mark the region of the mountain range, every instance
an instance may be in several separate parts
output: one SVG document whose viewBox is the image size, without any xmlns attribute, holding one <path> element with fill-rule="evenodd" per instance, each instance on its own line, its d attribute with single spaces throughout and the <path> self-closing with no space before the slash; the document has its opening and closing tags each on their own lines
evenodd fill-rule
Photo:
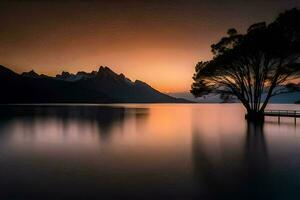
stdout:
<svg viewBox="0 0 300 200">
<path fill-rule="evenodd" d="M 33 70 L 19 74 L 1 65 L 0 66 L 0 85 L 1 93 L 0 104 L 15 103 L 189 103 L 193 102 L 204 103 L 224 103 L 219 95 L 208 95 L 204 97 L 194 98 L 191 93 L 187 92 L 165 94 L 156 90 L 146 83 L 139 80 L 133 82 L 123 74 L 117 74 L 109 68 L 101 66 L 98 71 L 86 72 L 80 71 L 75 74 L 63 71 L 63 72 L 53 77 L 37 73 Z M 300 84 L 297 92 L 282 94 L 271 98 L 270 103 L 300 103 Z M 235 98 L 232 103 L 238 102 Z"/>
<path fill-rule="evenodd" d="M 123 74 L 118 74 L 111 70 L 110 68 L 101 66 L 98 71 L 94 71 L 89 73 L 81 71 L 75 74 L 64 72 L 53 77 L 31 71 L 19 74 L 5 67 L 0 65 L 0 84 L 1 94 L 0 103 L 82 103 L 188 103 L 189 101 L 184 99 L 172 97 L 156 90 L 146 83 L 139 80 L 133 82 Z"/>
</svg>

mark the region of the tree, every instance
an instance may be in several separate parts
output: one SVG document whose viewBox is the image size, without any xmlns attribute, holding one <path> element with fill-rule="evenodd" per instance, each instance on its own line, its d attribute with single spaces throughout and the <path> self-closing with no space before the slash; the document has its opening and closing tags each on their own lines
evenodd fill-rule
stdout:
<svg viewBox="0 0 300 200">
<path fill-rule="evenodd" d="M 201 61 L 196 65 L 191 92 L 195 97 L 204 96 L 211 93 L 218 94 L 224 99 L 235 97 L 243 104 L 247 111 L 246 118 L 250 120 L 263 120 L 263 113 L 271 97 L 279 94 L 283 92 L 289 92 L 294 90 L 295 81 L 300 77 L 300 10 L 294 8 L 279 15 L 276 20 L 268 25 L 264 22 L 257 23 L 250 26 L 245 34 L 240 34 L 234 29 L 228 29 L 228 36 L 224 37 L 217 43 L 211 46 L 211 50 L 214 56 L 210 61 Z"/>
</svg>

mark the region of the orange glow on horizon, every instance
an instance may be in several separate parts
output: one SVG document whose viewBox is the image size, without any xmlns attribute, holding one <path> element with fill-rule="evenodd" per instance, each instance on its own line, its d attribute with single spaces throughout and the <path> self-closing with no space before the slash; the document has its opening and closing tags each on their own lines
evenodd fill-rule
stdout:
<svg viewBox="0 0 300 200">
<path fill-rule="evenodd" d="M 114 54 L 102 54 L 99 52 L 92 52 L 86 57 L 80 57 L 78 52 L 78 59 L 73 60 L 64 65 L 56 60 L 49 58 L 47 60 L 41 59 L 35 59 L 40 63 L 46 63 L 45 67 L 33 66 L 29 67 L 30 63 L 25 64 L 26 70 L 24 70 L 24 65 L 20 65 L 6 66 L 20 73 L 34 69 L 33 70 L 39 74 L 45 74 L 50 76 L 54 76 L 61 73 L 63 71 L 67 71 L 71 73 L 76 73 L 79 71 L 84 71 L 89 72 L 98 70 L 100 66 L 107 66 L 113 70 L 117 74 L 123 73 L 128 78 L 133 81 L 138 80 L 145 82 L 154 88 L 164 93 L 189 91 L 192 80 L 192 76 L 194 72 L 194 67 L 200 55 L 192 51 L 188 51 L 173 49 L 146 49 L 141 48 L 140 50 L 119 52 L 115 52 Z M 208 58 L 209 54 L 202 57 Z M 21 60 L 22 64 L 27 60 Z M 61 66 L 59 67 L 47 67 L 49 66 Z M 65 60 L 70 60 L 67 56 Z"/>
<path fill-rule="evenodd" d="M 34 70 L 39 74 L 55 75 L 64 71 L 75 73 L 79 71 L 89 71 L 98 70 L 99 65 L 108 66 L 117 73 L 122 73 L 133 81 L 137 79 L 145 82 L 163 92 L 178 92 L 190 90 L 195 64 L 201 60 L 207 60 L 211 58 L 210 46 L 225 35 L 227 29 L 233 27 L 241 32 L 246 31 L 250 24 L 261 21 L 272 21 L 279 11 L 291 8 L 290 4 L 283 1 L 275 3 L 268 1 L 255 2 L 250 1 L 241 6 L 233 2 L 220 5 L 213 1 L 175 1 L 162 0 L 158 1 L 116 0 L 109 1 L 13 1 L 1 2 L 0 27 L 4 28 L 0 33 L 0 64 L 20 73 L 26 71 Z M 293 4 L 292 8 L 298 6 Z"/>
</svg>

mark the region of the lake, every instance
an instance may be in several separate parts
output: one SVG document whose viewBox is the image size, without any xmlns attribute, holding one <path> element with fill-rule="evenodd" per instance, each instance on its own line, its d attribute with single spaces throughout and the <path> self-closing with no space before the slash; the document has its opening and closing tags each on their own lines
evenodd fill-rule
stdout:
<svg viewBox="0 0 300 200">
<path fill-rule="evenodd" d="M 277 118 L 267 118 L 264 126 L 256 126 L 245 122 L 243 106 L 237 104 L 117 104 L 113 105 L 38 105 L 0 106 L 0 199 L 72 199 L 76 198 L 91 199 L 225 199 L 300 199 L 300 118 L 295 126 L 294 119 L 281 119 L 281 123 L 277 124 Z M 300 109 L 300 105 L 272 105 L 268 108 L 281 109 Z"/>
</svg>

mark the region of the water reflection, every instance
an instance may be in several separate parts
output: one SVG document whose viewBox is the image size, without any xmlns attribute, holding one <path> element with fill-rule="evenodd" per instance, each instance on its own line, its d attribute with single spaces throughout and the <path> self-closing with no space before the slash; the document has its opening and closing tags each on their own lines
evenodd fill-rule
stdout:
<svg viewBox="0 0 300 200">
<path fill-rule="evenodd" d="M 198 186 L 196 189 L 199 197 L 205 197 L 205 199 L 292 199 L 299 198 L 300 181 L 295 177 L 298 176 L 299 170 L 292 169 L 292 172 L 276 164 L 279 162 L 288 162 L 287 155 L 281 157 L 277 154 L 274 155 L 272 161 L 270 158 L 264 125 L 260 125 L 247 123 L 245 134 L 244 144 L 242 148 L 233 150 L 227 145 L 223 145 L 221 156 L 216 152 L 207 151 L 205 144 L 201 138 L 203 134 L 196 130 L 194 131 L 192 139 L 192 151 L 195 179 Z M 267 122 L 266 125 L 269 126 L 275 124 Z"/>
<path fill-rule="evenodd" d="M 85 199 L 251 199 L 299 199 L 300 179 L 300 141 L 299 122 L 296 126 L 287 119 L 283 119 L 281 124 L 274 123 L 272 119 L 268 119 L 263 127 L 245 123 L 243 106 L 237 104 L 221 105 L 204 104 L 196 105 L 157 104 L 156 105 L 73 105 L 56 106 L 52 105 L 34 106 L 0 106 L 0 189 L 0 197 L 4 199 L 70 199 L 78 198 Z"/>
<path fill-rule="evenodd" d="M 55 139 L 60 141 L 62 136 L 64 141 L 71 140 L 75 137 L 83 138 L 87 139 L 90 135 L 92 141 L 96 136 L 103 140 L 109 139 L 110 136 L 114 133 L 113 129 L 118 128 L 122 129 L 125 120 L 136 119 L 140 125 L 147 119 L 149 108 L 129 108 L 118 106 L 48 106 L 50 105 L 38 106 L 1 106 L 0 123 L 0 133 L 7 133 L 4 129 L 9 129 L 10 131 L 18 134 L 18 137 L 24 136 L 25 137 L 30 137 L 30 140 L 41 138 L 46 141 Z M 18 130 L 12 131 L 11 127 Z M 57 139 L 53 137 L 57 135 Z"/>
<path fill-rule="evenodd" d="M 119 181 L 118 176 L 112 180 L 112 178 L 117 168 L 121 166 L 121 163 L 117 161 L 117 157 L 110 140 L 123 134 L 135 127 L 135 123 L 143 124 L 148 117 L 150 109 L 143 107 L 103 106 L 44 106 L 4 106 L 0 108 L 0 180 L 0 197 L 8 199 L 60 199 L 79 198 L 83 199 L 88 198 L 106 198 L 115 196 L 114 191 L 114 186 L 119 186 L 112 183 L 112 181 Z"/>
</svg>

